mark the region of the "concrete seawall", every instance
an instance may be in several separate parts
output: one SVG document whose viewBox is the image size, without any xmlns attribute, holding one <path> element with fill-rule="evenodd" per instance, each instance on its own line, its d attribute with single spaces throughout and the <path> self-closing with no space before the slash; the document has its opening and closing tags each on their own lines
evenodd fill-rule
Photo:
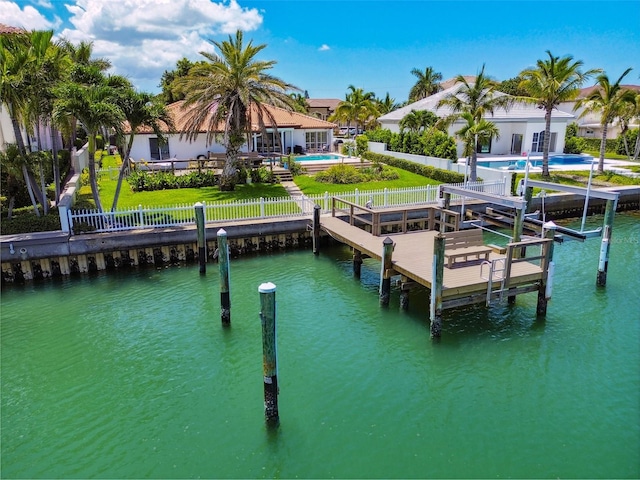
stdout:
<svg viewBox="0 0 640 480">
<path fill-rule="evenodd" d="M 2 282 L 19 282 L 106 270 L 112 270 L 148 265 L 157 267 L 185 262 L 197 262 L 197 232 L 195 226 L 127 231 L 115 233 L 70 235 L 61 231 L 1 236 L 0 241 L 0 261 L 2 272 Z M 240 221 L 231 223 L 208 224 L 206 231 L 208 256 L 211 261 L 217 247 L 216 232 L 223 227 L 227 233 L 231 255 L 235 257 L 250 253 L 275 251 L 294 248 L 311 248 L 312 238 L 307 226 L 311 222 L 309 218 Z M 555 194 L 544 197 L 544 209 L 547 219 L 581 217 L 584 204 L 584 197 L 571 194 Z M 617 211 L 640 210 L 640 188 L 609 189 L 621 192 Z M 589 215 L 604 213 L 605 200 L 589 199 Z M 542 210 L 542 198 L 532 198 L 531 210 Z M 474 202 L 465 208 L 484 211 L 486 204 Z"/>
</svg>

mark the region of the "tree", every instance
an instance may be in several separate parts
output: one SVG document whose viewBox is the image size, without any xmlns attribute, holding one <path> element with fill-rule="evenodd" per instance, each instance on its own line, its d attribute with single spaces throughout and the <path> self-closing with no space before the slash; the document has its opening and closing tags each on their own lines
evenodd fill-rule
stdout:
<svg viewBox="0 0 640 480">
<path fill-rule="evenodd" d="M 443 121 L 447 124 L 451 124 L 460 119 L 466 120 L 469 126 L 469 122 L 464 114 L 470 115 L 475 125 L 480 123 L 485 116 L 494 114 L 497 109 L 508 110 L 513 102 L 513 97 L 497 92 L 497 83 L 485 75 L 483 65 L 481 71 L 476 77 L 474 83 L 468 83 L 464 76 L 460 75 L 455 80 L 461 85 L 456 91 L 446 96 L 438 102 L 437 107 L 446 106 L 450 107 L 453 113 Z M 472 155 L 470 166 L 470 177 L 473 182 L 477 179 L 476 166 L 476 155 Z"/>
<path fill-rule="evenodd" d="M 513 78 L 505 80 L 501 82 L 497 85 L 496 90 L 501 92 L 512 96 L 519 97 L 528 96 L 527 91 L 520 87 L 522 80 L 523 79 L 519 76 Z"/>
<path fill-rule="evenodd" d="M 364 125 L 372 118 L 377 118 L 378 114 L 374 101 L 375 97 L 374 92 L 366 92 L 361 88 L 357 88 L 353 85 L 349 85 L 350 92 L 345 95 L 345 100 L 340 102 L 337 106 L 333 114 L 329 117 L 329 121 L 346 121 L 350 128 L 351 122 L 355 122 L 356 135 L 360 125 Z"/>
<path fill-rule="evenodd" d="M 391 98 L 389 93 L 387 91 L 385 98 L 383 99 L 376 98 L 375 100 L 376 108 L 380 115 L 384 115 L 393 111 L 399 108 L 399 104 L 395 102 L 395 98 Z"/>
<path fill-rule="evenodd" d="M 178 80 L 187 76 L 192 68 L 197 64 L 203 64 L 203 61 L 193 62 L 185 57 L 177 61 L 175 70 L 165 70 L 162 75 L 159 87 L 163 90 L 160 96 L 164 103 L 168 105 L 177 101 L 183 100 L 186 96 L 186 92 L 181 88 L 180 88 Z"/>
<path fill-rule="evenodd" d="M 438 122 L 438 117 L 433 112 L 426 110 L 412 110 L 400 121 L 399 125 L 401 132 L 405 130 L 417 133 L 424 131 L 428 128 L 433 126 Z"/>
<path fill-rule="evenodd" d="M 178 81 L 179 86 L 187 92 L 183 106 L 186 116 L 186 124 L 179 138 L 185 137 L 190 141 L 195 140 L 204 127 L 206 134 L 206 142 L 212 144 L 217 133 L 223 132 L 223 140 L 226 147 L 226 159 L 220 181 L 220 190 L 233 190 L 237 181 L 237 158 L 243 144 L 247 141 L 251 127 L 252 112 L 259 131 L 267 135 L 267 120 L 277 134 L 277 123 L 267 105 L 272 105 L 293 111 L 293 100 L 287 92 L 300 90 L 296 87 L 266 72 L 276 65 L 276 61 L 262 61 L 255 58 L 267 45 L 254 46 L 251 40 L 244 46 L 242 31 L 238 30 L 235 35 L 222 42 L 210 41 L 220 52 L 220 56 L 206 52 L 199 52 L 208 60 L 203 64 L 197 65 L 190 70 L 189 74 Z"/>
<path fill-rule="evenodd" d="M 572 56 L 568 55 L 561 58 L 554 56 L 547 50 L 548 59 L 537 61 L 536 67 L 523 70 L 519 75 L 522 79 L 519 87 L 523 89 L 528 93 L 528 97 L 518 97 L 519 100 L 536 104 L 545 111 L 545 131 L 543 145 L 543 152 L 542 173 L 543 177 L 549 177 L 549 148 L 552 112 L 560 103 L 575 99 L 583 83 L 598 70 L 590 70 L 583 73 L 581 69 L 583 61 L 574 61 Z"/>
<path fill-rule="evenodd" d="M 599 156 L 599 160 L 597 172 L 602 175 L 604 168 L 604 159 L 608 125 L 625 114 L 625 109 L 635 104 L 636 93 L 631 90 L 622 87 L 621 82 L 624 77 L 633 69 L 628 67 L 617 81 L 612 84 L 605 72 L 597 76 L 596 81 L 597 88 L 584 98 L 579 100 L 576 104 L 576 108 L 585 107 L 580 116 L 581 117 L 594 112 L 599 112 L 601 117 L 602 135 Z"/>
<path fill-rule="evenodd" d="M 57 97 L 53 110 L 53 120 L 60 122 L 69 117 L 75 117 L 88 134 L 88 167 L 92 196 L 97 209 L 102 212 L 102 206 L 99 194 L 95 162 L 96 144 L 96 137 L 102 127 L 110 128 L 120 133 L 124 119 L 124 115 L 117 103 L 117 87 L 121 87 L 122 77 L 105 77 L 102 82 L 91 85 L 84 85 L 73 82 L 65 82 L 56 89 Z"/>
<path fill-rule="evenodd" d="M 434 71 L 432 67 L 426 67 L 424 72 L 416 68 L 411 70 L 411 74 L 415 75 L 418 79 L 409 92 L 409 101 L 412 102 L 425 98 L 436 93 L 441 90 L 440 82 L 442 81 L 442 74 Z"/>
<path fill-rule="evenodd" d="M 290 95 L 293 100 L 293 104 L 295 111 L 300 113 L 307 114 L 309 111 L 309 105 L 307 101 L 307 97 L 301 94 L 295 92 L 290 94 Z"/>
<path fill-rule="evenodd" d="M 118 180 L 111 209 L 113 211 L 117 208 L 117 204 L 121 188 L 122 182 L 129 164 L 129 158 L 136 132 L 141 127 L 145 126 L 152 129 L 161 142 L 164 138 L 162 128 L 162 124 L 166 125 L 170 130 L 174 130 L 173 120 L 168 111 L 165 104 L 158 98 L 149 93 L 143 92 L 137 92 L 132 89 L 126 89 L 117 97 L 117 102 L 129 126 L 130 131 L 127 143 L 121 151 L 122 164 L 119 173 Z"/>
<path fill-rule="evenodd" d="M 484 143 L 490 142 L 492 138 L 499 138 L 499 130 L 495 124 L 483 118 L 477 119 L 470 112 L 465 112 L 460 117 L 466 122 L 462 128 L 454 133 L 465 143 L 464 155 L 470 158 L 470 172 L 475 172 L 470 177 L 471 181 L 475 181 L 477 178 L 475 174 L 477 167 L 477 154 L 478 146 Z"/>
</svg>

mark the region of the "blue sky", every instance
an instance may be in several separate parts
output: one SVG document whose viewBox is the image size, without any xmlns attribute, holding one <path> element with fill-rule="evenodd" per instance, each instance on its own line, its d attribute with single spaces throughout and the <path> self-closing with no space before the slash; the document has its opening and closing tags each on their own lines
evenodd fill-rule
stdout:
<svg viewBox="0 0 640 480">
<path fill-rule="evenodd" d="M 178 58 L 200 59 L 200 50 L 214 51 L 207 39 L 222 40 L 239 28 L 257 44 L 268 44 L 259 58 L 278 61 L 272 73 L 308 92 L 312 98 L 343 98 L 350 84 L 383 97 L 387 92 L 399 102 L 405 101 L 416 78 L 409 72 L 414 68 L 432 67 L 446 79 L 460 74 L 473 75 L 485 64 L 485 73 L 498 80 L 511 78 L 546 55 L 547 49 L 557 56 L 570 55 L 584 62 L 586 68 L 602 68 L 615 81 L 627 67 L 634 67 L 623 83 L 640 85 L 640 0 L 628 1 L 482 1 L 296 0 L 243 0 L 218 2 L 206 0 L 0 0 L 0 23 L 32 29 L 51 28 L 72 41 L 93 40 L 95 55 L 111 59 L 114 72 L 128 76 L 139 89 L 157 93 L 161 72 L 173 68 Z"/>
</svg>

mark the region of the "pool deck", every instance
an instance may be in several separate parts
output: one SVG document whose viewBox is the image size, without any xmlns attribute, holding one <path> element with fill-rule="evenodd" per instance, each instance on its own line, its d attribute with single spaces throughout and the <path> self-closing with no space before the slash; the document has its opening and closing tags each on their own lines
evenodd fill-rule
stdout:
<svg viewBox="0 0 640 480">
<path fill-rule="evenodd" d="M 514 155 L 478 155 L 477 162 L 505 162 L 506 165 L 509 162 L 516 162 L 526 160 L 526 157 Z M 623 160 L 617 160 L 604 158 L 604 166 L 605 170 L 620 171 L 623 173 L 632 173 L 624 167 L 638 166 L 638 162 L 631 162 Z M 581 164 L 549 165 L 549 171 L 565 171 L 590 170 L 591 164 L 587 162 Z M 528 158 L 533 162 L 541 162 L 542 156 L 535 155 Z M 542 171 L 541 166 L 531 166 L 529 171 L 537 173 Z M 524 168 L 522 169 L 510 169 L 509 172 L 520 173 L 524 173 Z M 466 164 L 466 156 L 457 160 L 461 164 Z M 494 167 L 485 167 L 479 166 L 479 168 L 490 168 L 496 170 L 506 170 L 501 168 L 497 169 Z M 597 167 L 598 158 L 594 157 L 593 160 Z"/>
</svg>

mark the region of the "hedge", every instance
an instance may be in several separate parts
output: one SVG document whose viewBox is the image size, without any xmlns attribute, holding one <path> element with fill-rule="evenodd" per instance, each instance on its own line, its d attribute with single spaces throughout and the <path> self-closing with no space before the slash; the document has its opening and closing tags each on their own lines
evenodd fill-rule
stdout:
<svg viewBox="0 0 640 480">
<path fill-rule="evenodd" d="M 3 211 L 0 227 L 3 235 L 9 235 L 14 234 L 61 230 L 60 220 L 57 208 L 51 208 L 47 215 L 38 217 L 34 214 L 32 208 L 29 207 L 30 213 L 24 212 L 18 212 L 14 211 L 14 217 L 10 220 L 6 218 L 6 211 Z M 24 208 L 19 210 L 25 210 Z"/>
<path fill-rule="evenodd" d="M 446 183 L 462 183 L 464 180 L 464 175 L 456 172 L 440 169 L 387 155 L 370 152 L 365 152 L 362 157 L 373 162 L 381 162 L 391 166 L 399 168 L 429 178 Z"/>
<path fill-rule="evenodd" d="M 132 171 L 128 178 L 128 182 L 134 192 L 184 188 L 197 188 L 209 186 L 217 186 L 219 180 L 217 175 L 210 171 L 198 172 L 193 172 L 186 175 L 176 176 L 170 172 L 156 172 Z"/>
</svg>

